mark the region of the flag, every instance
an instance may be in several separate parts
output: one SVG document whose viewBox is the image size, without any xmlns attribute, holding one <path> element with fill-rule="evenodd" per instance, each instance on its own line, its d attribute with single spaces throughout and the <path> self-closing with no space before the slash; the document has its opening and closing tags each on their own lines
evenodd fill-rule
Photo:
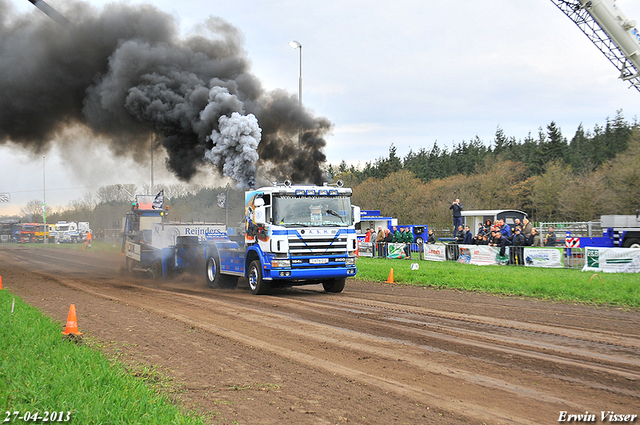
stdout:
<svg viewBox="0 0 640 425">
<path fill-rule="evenodd" d="M 152 204 L 152 208 L 155 209 L 162 209 L 164 200 L 164 196 L 163 191 L 162 189 L 156 196 Z"/>
<path fill-rule="evenodd" d="M 226 192 L 222 192 L 217 195 L 217 204 L 221 209 L 225 209 L 226 207 L 226 200 L 227 196 Z"/>
</svg>

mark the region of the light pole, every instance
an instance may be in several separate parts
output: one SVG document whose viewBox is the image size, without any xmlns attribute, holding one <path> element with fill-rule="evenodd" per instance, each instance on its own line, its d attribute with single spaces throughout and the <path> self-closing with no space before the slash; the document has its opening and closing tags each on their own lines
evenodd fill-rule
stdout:
<svg viewBox="0 0 640 425">
<path fill-rule="evenodd" d="M 301 50 L 300 51 L 300 57 L 299 64 L 300 68 L 299 79 L 299 106 L 302 107 L 302 47 L 301 43 L 295 40 L 292 41 L 288 43 L 292 48 Z"/>
<path fill-rule="evenodd" d="M 42 206 L 43 222 L 43 231 L 44 229 L 43 243 L 46 244 L 48 243 L 47 239 L 47 232 L 46 209 L 46 185 L 45 162 L 45 155 L 42 155 L 43 163 L 43 202 Z"/>
</svg>

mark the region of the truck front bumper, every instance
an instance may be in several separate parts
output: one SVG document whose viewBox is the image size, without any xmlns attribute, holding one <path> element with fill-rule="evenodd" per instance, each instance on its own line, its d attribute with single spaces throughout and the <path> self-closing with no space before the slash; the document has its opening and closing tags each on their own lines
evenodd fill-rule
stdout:
<svg viewBox="0 0 640 425">
<path fill-rule="evenodd" d="M 330 267 L 310 269 L 306 268 L 263 268 L 263 280 L 294 280 L 319 281 L 330 279 L 353 277 L 357 274 L 357 266 L 348 266 L 346 267 Z"/>
</svg>

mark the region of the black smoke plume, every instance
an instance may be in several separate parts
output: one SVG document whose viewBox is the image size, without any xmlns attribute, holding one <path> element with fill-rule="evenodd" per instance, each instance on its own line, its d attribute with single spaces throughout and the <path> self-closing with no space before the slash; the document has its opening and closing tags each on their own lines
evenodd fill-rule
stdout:
<svg viewBox="0 0 640 425">
<path fill-rule="evenodd" d="M 0 144 L 11 143 L 19 144 L 37 153 L 44 151 L 55 137 L 71 126 L 82 125 L 107 138 L 114 154 L 143 158 L 152 137 L 159 137 L 168 156 L 167 165 L 181 180 L 188 181 L 207 163 L 213 164 L 221 174 L 231 177 L 242 187 L 254 186 L 258 167 L 265 167 L 274 178 L 321 183 L 323 176 L 320 168 L 326 159 L 323 150 L 331 123 L 325 118 L 315 117 L 298 105 L 297 97 L 280 90 L 266 92 L 251 71 L 238 29 L 219 18 L 211 17 L 204 23 L 208 36 L 179 37 L 173 17 L 148 5 L 136 6 L 112 3 L 97 11 L 83 2 L 67 1 L 61 13 L 71 24 L 63 27 L 36 10 L 20 15 L 13 13 L 7 0 L 0 0 Z"/>
</svg>

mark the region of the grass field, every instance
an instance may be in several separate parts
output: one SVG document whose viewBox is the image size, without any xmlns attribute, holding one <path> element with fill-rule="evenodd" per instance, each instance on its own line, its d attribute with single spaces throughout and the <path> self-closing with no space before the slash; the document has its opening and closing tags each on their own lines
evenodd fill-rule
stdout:
<svg viewBox="0 0 640 425">
<path fill-rule="evenodd" d="M 77 424 L 112 424 L 135 423 L 162 424 L 204 424 L 204 420 L 191 413 L 184 413 L 157 390 L 167 381 L 152 369 L 141 367 L 135 370 L 107 357 L 87 344 L 79 344 L 63 339 L 60 325 L 41 315 L 38 310 L 25 304 L 16 296 L 14 313 L 10 314 L 14 297 L 6 290 L 0 290 L 0 385 L 0 420 L 9 423 L 24 423 L 65 422 Z M 28 412 L 32 415 L 39 413 L 41 420 L 17 420 Z M 45 412 L 49 412 L 47 421 L 43 420 Z"/>
<path fill-rule="evenodd" d="M 397 260 L 360 257 L 357 261 L 359 279 L 384 282 L 388 279 L 390 268 L 394 268 L 394 282 L 399 283 L 440 288 L 449 288 L 511 295 L 535 297 L 545 299 L 635 308 L 640 308 L 640 275 L 633 273 L 602 273 L 584 272 L 572 269 L 557 269 L 530 267 L 502 266 L 481 266 L 451 262 L 441 262 L 419 261 L 419 270 L 411 270 L 412 260 Z"/>
</svg>

